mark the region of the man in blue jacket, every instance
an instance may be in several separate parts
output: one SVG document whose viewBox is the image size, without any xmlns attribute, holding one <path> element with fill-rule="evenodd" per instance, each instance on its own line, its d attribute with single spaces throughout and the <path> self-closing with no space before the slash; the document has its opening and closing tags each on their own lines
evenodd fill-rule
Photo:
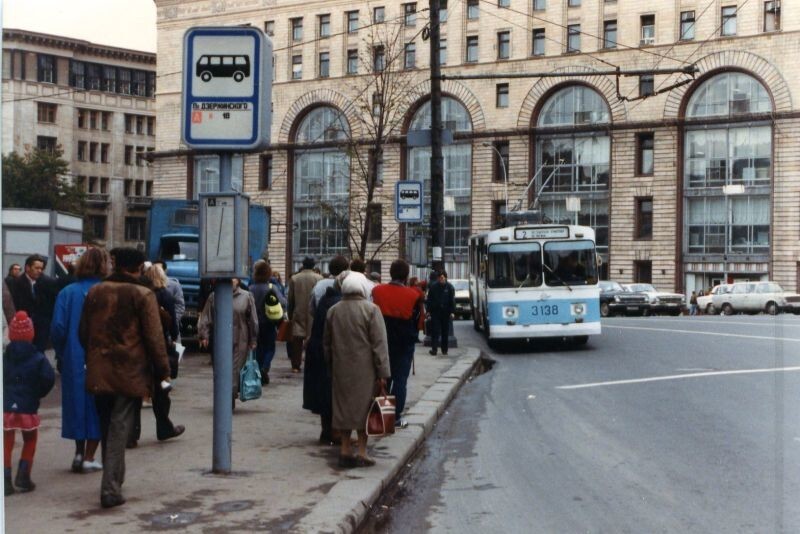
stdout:
<svg viewBox="0 0 800 534">
<path fill-rule="evenodd" d="M 426 303 L 426 310 L 430 319 L 431 331 L 431 355 L 437 355 L 437 348 L 441 346 L 443 356 L 448 354 L 449 329 L 450 321 L 454 318 L 455 304 L 455 289 L 447 280 L 447 272 L 443 270 L 438 273 L 437 281 L 429 287 Z"/>
</svg>

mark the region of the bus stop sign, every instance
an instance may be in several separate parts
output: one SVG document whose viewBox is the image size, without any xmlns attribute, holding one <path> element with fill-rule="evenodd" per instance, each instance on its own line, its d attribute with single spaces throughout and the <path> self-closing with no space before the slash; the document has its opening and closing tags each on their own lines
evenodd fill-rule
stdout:
<svg viewBox="0 0 800 534">
<path fill-rule="evenodd" d="M 272 43 L 259 28 L 251 27 L 196 27 L 188 29 L 184 36 L 182 111 L 182 140 L 189 148 L 212 150 L 249 150 L 261 148 L 269 143 L 271 121 Z"/>
</svg>

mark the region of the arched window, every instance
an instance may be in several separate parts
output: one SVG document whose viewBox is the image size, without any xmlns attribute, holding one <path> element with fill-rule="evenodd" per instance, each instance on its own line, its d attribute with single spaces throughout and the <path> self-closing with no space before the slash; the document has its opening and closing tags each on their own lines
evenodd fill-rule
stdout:
<svg viewBox="0 0 800 534">
<path fill-rule="evenodd" d="M 469 141 L 459 141 L 443 147 L 445 214 L 444 222 L 445 232 L 445 267 L 450 278 L 465 278 L 467 270 L 467 253 L 471 222 L 471 184 L 472 146 Z M 415 226 L 410 225 L 407 229 L 407 249 L 411 251 L 410 240 L 419 235 L 428 235 L 427 225 L 430 215 L 430 182 L 431 148 L 427 146 L 410 148 L 408 152 L 407 179 L 422 181 L 425 192 L 425 225 Z M 472 132 L 472 122 L 468 111 L 459 101 L 445 96 L 442 100 L 442 120 L 444 128 L 455 133 Z M 426 102 L 415 113 L 410 123 L 410 130 L 425 130 L 431 128 L 431 111 L 430 102 Z"/>
<path fill-rule="evenodd" d="M 611 140 L 605 127 L 610 120 L 610 111 L 603 97 L 593 89 L 580 85 L 571 85 L 559 90 L 544 103 L 538 116 L 537 124 L 539 128 L 553 128 L 564 127 L 564 131 L 536 136 L 536 191 L 539 195 L 539 205 L 544 215 L 554 222 L 565 224 L 579 224 L 594 227 L 598 252 L 604 253 L 608 252 L 608 192 L 610 173 Z M 567 212 L 567 200 L 570 196 L 580 199 L 580 212 Z M 597 129 L 573 133 L 570 127 L 597 125 Z"/>
<path fill-rule="evenodd" d="M 684 226 L 683 247 L 687 290 L 705 289 L 726 278 L 733 279 L 737 276 L 735 269 L 743 269 L 742 276 L 751 277 L 755 274 L 766 276 L 768 272 L 756 273 L 745 264 L 750 261 L 763 264 L 768 261 L 771 211 L 770 197 L 772 166 L 772 126 L 768 121 L 743 123 L 729 121 L 732 117 L 755 113 L 768 113 L 773 109 L 770 96 L 762 84 L 752 76 L 738 72 L 727 72 L 716 75 L 702 83 L 692 94 L 686 107 L 686 118 L 691 119 L 684 132 Z"/>
<path fill-rule="evenodd" d="M 294 157 L 293 240 L 293 266 L 299 266 L 304 256 L 313 256 L 323 261 L 346 250 L 349 224 L 348 204 L 350 181 L 350 159 L 344 148 L 334 147 L 318 148 L 308 147 L 296 152 Z M 315 108 L 305 115 L 297 130 L 295 141 L 302 144 L 327 143 L 334 141 L 345 141 L 349 138 L 350 132 L 347 120 L 339 110 L 329 106 Z"/>
</svg>

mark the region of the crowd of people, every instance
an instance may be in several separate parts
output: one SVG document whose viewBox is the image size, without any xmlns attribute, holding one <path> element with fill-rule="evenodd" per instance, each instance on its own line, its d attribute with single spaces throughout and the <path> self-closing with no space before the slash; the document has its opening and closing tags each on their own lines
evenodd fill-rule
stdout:
<svg viewBox="0 0 800 534">
<path fill-rule="evenodd" d="M 39 426 L 38 403 L 52 389 L 56 375 L 43 351 L 52 345 L 61 379 L 62 437 L 76 444 L 70 470 L 77 473 L 102 472 L 100 505 L 110 508 L 124 503 L 125 449 L 138 446 L 142 402 L 151 403 L 156 422 L 156 438 L 162 441 L 178 437 L 187 429 L 170 421 L 172 379 L 177 378 L 179 363 L 180 322 L 185 306 L 179 281 L 168 277 L 164 261 L 147 262 L 140 250 L 90 248 L 79 258 L 67 285 L 44 274 L 46 259 L 35 255 L 28 258 L 24 266 L 12 265 L 3 284 L 5 495 L 34 490 L 31 474 Z M 302 407 L 320 416 L 320 444 L 340 446 L 338 465 L 347 468 L 375 465 L 367 450 L 366 419 L 373 397 L 383 391 L 396 397 L 396 426 L 403 429 L 408 383 L 420 331 L 427 330 L 432 340 L 431 354 L 447 354 L 455 291 L 444 272 L 433 273 L 428 282 L 409 277 L 411 267 L 401 259 L 391 263 L 391 281 L 382 285 L 379 273 L 367 273 L 364 261 L 337 256 L 328 263 L 328 273 L 322 274 L 310 257 L 285 285 L 266 260 L 256 261 L 249 284 L 233 279 L 233 379 L 234 411 L 240 372 L 251 351 L 261 369 L 262 384 L 267 386 L 277 343 L 284 340 L 293 373 L 304 373 Z M 214 294 L 209 293 L 198 319 L 198 341 L 201 348 L 213 348 Z M 12 478 L 12 450 L 17 429 L 22 433 L 23 447 L 16 478 Z M 356 451 L 350 437 L 356 430 Z"/>
</svg>

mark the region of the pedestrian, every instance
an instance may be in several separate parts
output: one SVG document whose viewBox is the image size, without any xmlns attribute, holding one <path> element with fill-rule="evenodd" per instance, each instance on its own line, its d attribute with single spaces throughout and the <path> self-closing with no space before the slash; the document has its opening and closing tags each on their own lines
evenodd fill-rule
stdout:
<svg viewBox="0 0 800 534">
<path fill-rule="evenodd" d="M 2 298 L 3 314 L 5 319 L 8 324 L 16 313 L 16 311 L 10 289 L 7 282 L 4 279 L 2 289 Z"/>
<path fill-rule="evenodd" d="M 38 412 L 40 399 L 46 396 L 53 387 L 55 380 L 54 370 L 45 356 L 33 343 L 35 332 L 34 324 L 25 311 L 18 311 L 7 328 L 10 342 L 4 353 L 3 362 L 4 447 L 5 496 L 15 493 L 32 491 L 37 487 L 31 479 L 31 473 L 40 423 Z M 15 441 L 16 430 L 20 430 L 23 440 L 23 447 L 18 466 L 17 474 L 12 485 L 12 454 Z"/>
<path fill-rule="evenodd" d="M 379 308 L 369 301 L 362 274 L 350 272 L 342 281 L 342 300 L 328 310 L 324 332 L 324 357 L 330 369 L 332 380 L 332 427 L 340 432 L 341 440 L 339 467 L 362 467 L 374 465 L 375 461 L 367 455 L 367 437 L 365 425 L 371 403 L 377 390 L 385 389 L 386 380 L 390 375 L 390 370 L 385 325 Z M 353 428 L 357 430 L 358 444 L 358 455 L 352 455 L 351 436 Z"/>
<path fill-rule="evenodd" d="M 169 380 L 170 371 L 156 295 L 139 281 L 144 261 L 143 253 L 133 248 L 119 248 L 114 250 L 114 273 L 90 289 L 85 300 L 79 328 L 81 342 L 86 352 L 86 386 L 88 391 L 94 394 L 100 423 L 103 460 L 103 474 L 101 486 L 101 506 L 107 508 L 123 504 L 122 486 L 125 474 L 125 448 L 135 421 L 135 410 L 140 398 L 153 396 L 153 386 Z"/>
<path fill-rule="evenodd" d="M 325 294 L 328 288 L 333 286 L 335 282 L 335 278 L 341 273 L 348 269 L 348 261 L 343 255 L 337 255 L 329 262 L 328 271 L 328 275 L 322 279 L 317 281 L 312 290 L 311 295 L 311 299 L 309 305 L 309 319 L 314 320 L 316 307 L 319 301 Z M 310 337 L 311 326 L 309 323 L 308 334 Z"/>
<path fill-rule="evenodd" d="M 247 359 L 249 351 L 256 349 L 258 336 L 258 318 L 253 295 L 248 291 L 241 289 L 238 278 L 233 278 L 233 355 L 232 377 L 233 387 L 233 403 L 235 408 L 235 400 L 239 391 L 239 378 L 240 372 Z M 208 348 L 210 336 L 214 326 L 213 321 L 215 317 L 215 295 L 213 292 L 209 297 L 198 321 L 198 332 L 201 347 Z M 215 358 L 220 356 L 214 354 Z"/>
<path fill-rule="evenodd" d="M 21 266 L 17 263 L 12 263 L 4 280 L 9 286 L 13 285 L 14 281 L 22 274 L 22 270 Z"/>
<path fill-rule="evenodd" d="M 369 280 L 375 284 L 379 284 L 383 281 L 379 272 L 371 272 L 369 276 Z"/>
<path fill-rule="evenodd" d="M 47 347 L 49 339 L 50 324 L 57 292 L 57 283 L 44 273 L 46 262 L 45 258 L 37 254 L 28 257 L 25 262 L 25 271 L 15 279 L 14 284 L 10 287 L 16 311 L 25 311 L 33 321 L 36 335 L 33 343 L 43 352 Z"/>
<path fill-rule="evenodd" d="M 75 273 L 77 281 L 64 288 L 57 296 L 51 328 L 51 337 L 57 360 L 60 364 L 62 404 L 61 418 L 62 422 L 61 438 L 75 440 L 75 453 L 70 470 L 76 473 L 97 471 L 102 469 L 102 464 L 95 459 L 95 453 L 99 445 L 101 436 L 100 426 L 94 396 L 86 390 L 86 355 L 79 338 L 79 325 L 86 296 L 89 290 L 109 274 L 110 258 L 105 249 L 92 247 L 86 250 L 77 262 Z"/>
<path fill-rule="evenodd" d="M 427 298 L 425 304 L 431 327 L 431 346 L 430 355 L 437 355 L 437 347 L 441 346 L 442 354 L 447 356 L 448 348 L 450 321 L 454 318 L 455 306 L 455 289 L 447 280 L 447 272 L 443 270 L 438 273 L 436 282 L 429 286 Z"/>
<path fill-rule="evenodd" d="M 356 272 L 366 274 L 366 269 L 367 265 L 361 258 L 357 257 L 351 260 L 350 269 L 352 272 Z"/>
<path fill-rule="evenodd" d="M 329 264 L 330 278 L 320 281 L 314 286 L 312 300 L 310 305 L 313 310 L 306 347 L 306 359 L 304 373 L 303 402 L 303 408 L 320 416 L 321 431 L 319 440 L 320 444 L 331 444 L 338 440 L 332 429 L 331 386 L 330 374 L 324 357 L 323 338 L 326 321 L 327 311 L 341 299 L 341 281 L 338 277 L 347 272 L 348 262 L 344 256 L 335 256 Z M 321 287 L 325 293 L 317 298 L 317 294 Z"/>
<path fill-rule="evenodd" d="M 306 257 L 302 263 L 302 270 L 290 278 L 288 292 L 288 315 L 291 322 L 291 339 L 287 344 L 287 349 L 292 367 L 292 372 L 299 373 L 302 365 L 303 345 L 309 329 L 309 309 L 311 294 L 314 286 L 323 277 L 313 271 L 315 263 L 314 258 Z"/>
<path fill-rule="evenodd" d="M 271 275 L 270 282 L 277 286 L 285 298 L 286 296 L 287 289 L 285 285 L 282 281 L 281 276 L 279 271 L 273 270 Z"/>
<path fill-rule="evenodd" d="M 176 343 L 180 342 L 180 333 L 181 321 L 185 311 L 185 300 L 183 290 L 179 280 L 176 278 L 169 276 L 168 267 L 165 260 L 160 259 L 153 262 L 153 265 L 159 265 L 167 277 L 167 284 L 166 288 L 168 292 L 173 298 L 175 307 L 175 317 L 178 328 L 178 335 L 175 339 Z"/>
<path fill-rule="evenodd" d="M 698 309 L 698 296 L 696 291 L 692 291 L 690 298 L 690 315 L 693 316 L 697 315 Z"/>
<path fill-rule="evenodd" d="M 261 372 L 262 385 L 267 385 L 269 381 L 269 373 L 276 348 L 277 326 L 284 318 L 287 303 L 280 289 L 269 280 L 272 278 L 270 264 L 264 260 L 259 260 L 254 265 L 252 283 L 250 289 L 254 299 L 258 320 L 258 335 L 255 353 Z M 277 302 L 282 308 L 283 312 L 278 320 L 267 316 L 267 305 L 275 306 Z"/>
<path fill-rule="evenodd" d="M 399 258 L 393 262 L 390 268 L 391 283 L 376 286 L 372 292 L 373 301 L 380 309 L 385 323 L 391 372 L 388 391 L 396 397 L 396 426 L 401 429 L 408 425 L 402 418 L 407 396 L 407 382 L 411 370 L 415 347 L 418 337 L 418 326 L 420 315 L 420 305 L 423 299 L 419 291 L 406 285 L 410 269 L 409 264 Z"/>
</svg>

